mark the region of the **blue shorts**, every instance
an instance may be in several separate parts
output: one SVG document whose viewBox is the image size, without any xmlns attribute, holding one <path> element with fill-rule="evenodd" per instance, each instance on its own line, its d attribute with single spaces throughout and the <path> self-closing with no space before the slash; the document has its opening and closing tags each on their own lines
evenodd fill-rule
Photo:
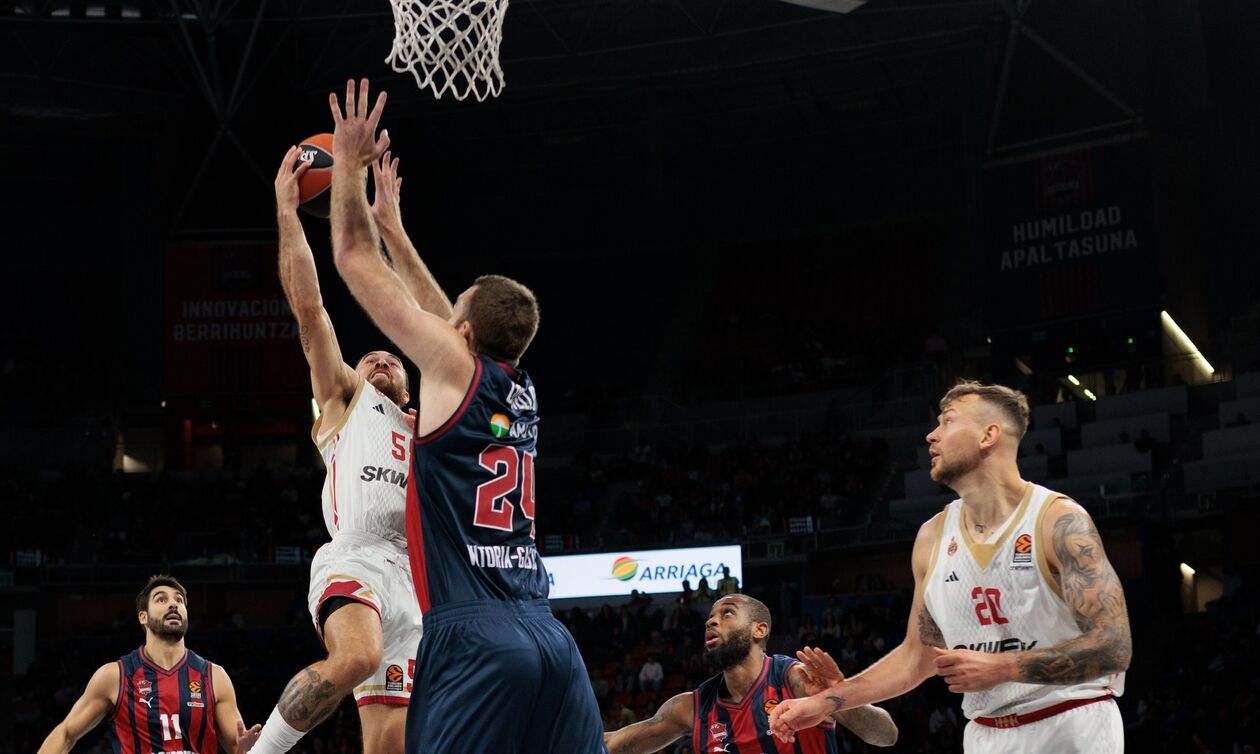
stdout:
<svg viewBox="0 0 1260 754">
<path fill-rule="evenodd" d="M 566 627 L 553 617 L 547 600 L 516 602 L 477 600 L 434 607 L 423 616 L 424 633 L 418 649 L 415 681 L 408 710 L 405 752 L 413 754 L 604 754 L 602 719 L 581 654 Z"/>
</svg>

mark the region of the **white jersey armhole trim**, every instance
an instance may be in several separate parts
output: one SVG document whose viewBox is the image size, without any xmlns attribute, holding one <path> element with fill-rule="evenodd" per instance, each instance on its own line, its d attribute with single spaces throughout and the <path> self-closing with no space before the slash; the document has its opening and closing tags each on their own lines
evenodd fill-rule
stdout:
<svg viewBox="0 0 1260 754">
<path fill-rule="evenodd" d="M 930 554 L 928 566 L 924 576 L 923 583 L 924 592 L 926 593 L 926 586 L 929 582 L 939 556 L 941 545 L 949 519 L 950 503 L 945 506 L 941 514 L 936 514 L 941 516 L 937 534 Z"/>
<path fill-rule="evenodd" d="M 346 424 L 364 390 L 367 381 L 360 378 L 353 395 L 339 421 L 330 429 L 324 432 L 320 431 L 322 416 L 316 419 L 312 427 L 311 434 L 312 440 L 318 449 L 322 450 L 337 434 Z"/>
</svg>

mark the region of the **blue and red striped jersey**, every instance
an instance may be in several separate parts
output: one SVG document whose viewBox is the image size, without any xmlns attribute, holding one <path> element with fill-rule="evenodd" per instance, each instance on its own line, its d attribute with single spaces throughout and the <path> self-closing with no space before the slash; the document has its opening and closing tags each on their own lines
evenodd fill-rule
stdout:
<svg viewBox="0 0 1260 754">
<path fill-rule="evenodd" d="M 182 660 L 169 670 L 164 670 L 147 658 L 142 647 L 119 659 L 120 684 L 117 704 L 109 717 L 113 725 L 115 754 L 217 754 L 219 746 L 214 719 L 214 692 L 212 682 L 212 663 L 188 650 Z"/>
<path fill-rule="evenodd" d="M 761 674 L 739 702 L 724 701 L 721 696 L 725 688 L 723 674 L 718 674 L 702 683 L 693 693 L 694 718 L 693 725 L 693 747 L 696 754 L 838 754 L 835 724 L 831 722 L 797 732 L 795 743 L 782 742 L 769 729 L 769 714 L 779 702 L 794 697 L 788 679 L 788 670 L 799 661 L 783 655 L 765 656 Z"/>
<path fill-rule="evenodd" d="M 515 601 L 547 598 L 549 591 L 548 577 L 534 543 L 534 475 L 538 421 L 536 392 L 527 373 L 480 355 L 475 358 L 475 371 L 459 409 L 439 428 L 413 442 L 412 471 L 408 480 L 407 534 L 412 573 L 421 610 L 448 603 L 484 599 Z"/>
</svg>

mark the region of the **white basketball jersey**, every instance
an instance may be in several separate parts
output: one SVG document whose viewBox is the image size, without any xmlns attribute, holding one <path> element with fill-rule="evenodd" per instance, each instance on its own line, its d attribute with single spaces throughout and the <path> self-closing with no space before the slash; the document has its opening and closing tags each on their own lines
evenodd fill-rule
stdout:
<svg viewBox="0 0 1260 754">
<path fill-rule="evenodd" d="M 405 513 L 409 450 L 412 432 L 407 423 L 405 413 L 389 398 L 362 379 L 338 424 L 325 430 L 318 419 L 312 429 L 312 437 L 323 458 L 327 471 L 322 497 L 324 519 L 329 533 L 334 536 L 340 531 L 362 531 L 405 545 Z"/>
<path fill-rule="evenodd" d="M 944 636 L 947 646 L 992 653 L 1047 648 L 1082 635 L 1069 608 L 1060 595 L 1058 581 L 1049 570 L 1045 555 L 1052 543 L 1042 541 L 1041 521 L 1051 502 L 1063 495 L 1030 483 L 1023 499 L 999 537 L 991 544 L 976 544 L 961 526 L 962 500 L 955 500 L 947 506 L 927 574 L 924 595 L 925 605 Z M 982 715 L 991 717 L 1037 710 L 1069 699 L 1092 698 L 1108 693 L 1119 696 L 1123 690 L 1123 673 L 1073 685 L 1048 685 L 1013 682 L 1000 684 L 986 691 L 964 693 L 963 709 L 968 720 Z"/>
</svg>

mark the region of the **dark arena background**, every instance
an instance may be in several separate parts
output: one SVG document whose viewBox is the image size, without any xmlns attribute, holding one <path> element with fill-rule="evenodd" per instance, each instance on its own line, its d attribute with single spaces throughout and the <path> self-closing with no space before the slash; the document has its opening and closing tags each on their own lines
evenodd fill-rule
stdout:
<svg viewBox="0 0 1260 754">
<path fill-rule="evenodd" d="M 387 0 L 0 0 L 0 186 L 4 236 L 0 312 L 0 752 L 33 752 L 78 696 L 93 670 L 141 643 L 131 601 L 149 574 L 169 571 L 190 587 L 190 647 L 230 670 L 246 723 L 264 722 L 289 676 L 322 654 L 305 605 L 310 556 L 328 538 L 320 513 L 321 461 L 310 441 L 310 379 L 276 275 L 273 175 L 288 145 L 332 128 L 326 96 L 359 75 L 390 93 L 384 121 L 401 162 L 403 218 L 422 255 L 452 297 L 487 271 L 514 276 L 537 290 L 542 330 L 523 363 L 540 387 L 537 540 L 544 557 L 732 544 L 740 547 L 744 590 L 771 606 L 775 652 L 821 644 L 854 674 L 902 640 L 911 596 L 910 546 L 919 525 L 954 497 L 928 477 L 926 443 L 942 393 L 962 376 L 1021 388 L 1035 407 L 1019 463 L 1024 477 L 1073 496 L 1092 513 L 1127 594 L 1135 649 L 1121 705 L 1129 751 L 1243 753 L 1260 742 L 1260 594 L 1260 63 L 1260 6 L 1250 0 L 874 0 L 845 15 L 767 0 L 512 0 L 504 28 L 505 93 L 487 102 L 438 100 L 386 66 L 394 23 Z M 702 659 L 703 604 L 657 595 L 552 603 L 579 642 L 609 727 L 639 720 L 713 672 Z M 895 752 L 961 751 L 960 700 L 937 679 L 884 705 L 901 729 Z M 303 218 L 345 354 L 386 346 L 332 269 L 326 220 Z M 330 754 L 361 751 L 352 701 L 295 750 Z M 661 659 L 663 683 L 641 683 L 638 670 L 650 655 Z M 74 751 L 112 751 L 103 725 Z M 866 750 L 853 735 L 841 735 L 842 752 Z"/>
</svg>

